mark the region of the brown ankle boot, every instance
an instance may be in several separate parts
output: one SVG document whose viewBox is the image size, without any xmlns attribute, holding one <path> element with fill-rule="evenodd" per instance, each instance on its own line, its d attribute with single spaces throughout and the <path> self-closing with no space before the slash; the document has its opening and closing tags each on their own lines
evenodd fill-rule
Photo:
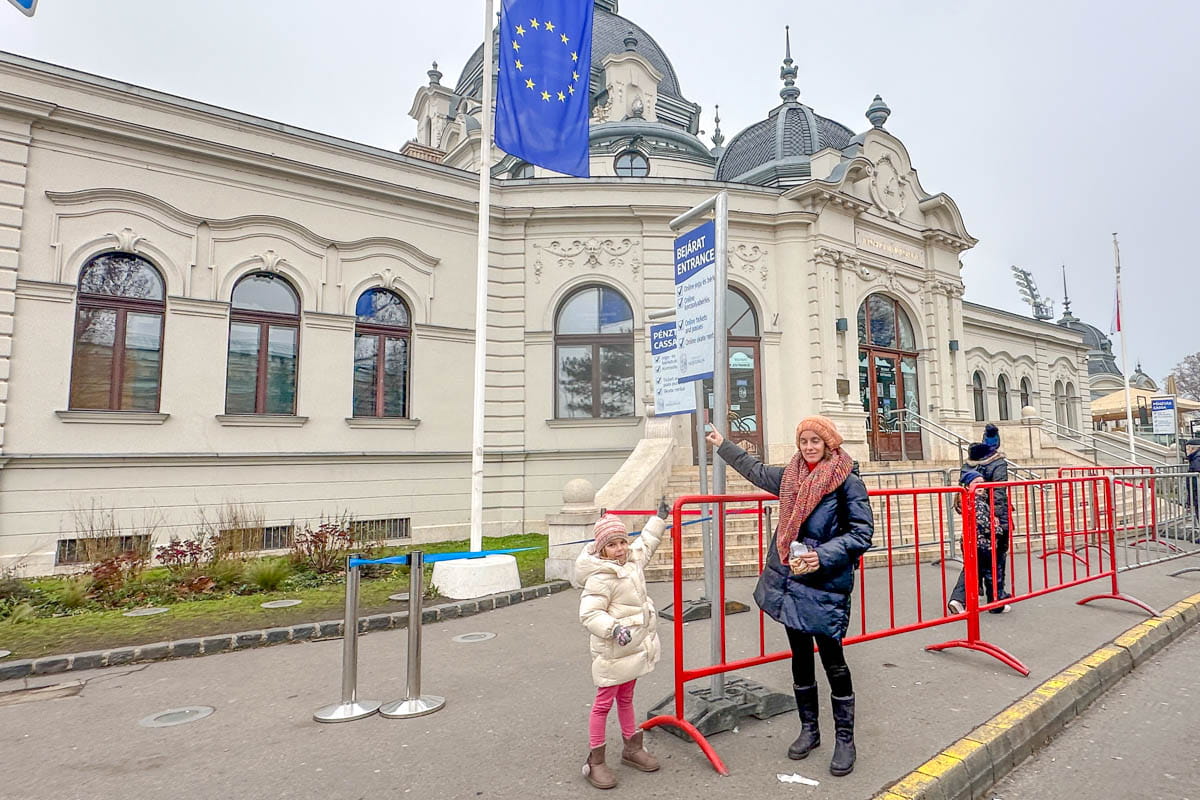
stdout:
<svg viewBox="0 0 1200 800">
<path fill-rule="evenodd" d="M 621 762 L 644 772 L 650 772 L 657 771 L 660 767 L 658 760 L 645 749 L 643 743 L 643 731 L 639 731 L 631 737 L 624 740 Z"/>
<path fill-rule="evenodd" d="M 605 764 L 605 745 L 600 745 L 589 752 L 588 758 L 583 768 L 583 774 L 591 785 L 600 789 L 609 789 L 615 787 L 617 783 L 616 777 L 612 770 Z"/>
</svg>

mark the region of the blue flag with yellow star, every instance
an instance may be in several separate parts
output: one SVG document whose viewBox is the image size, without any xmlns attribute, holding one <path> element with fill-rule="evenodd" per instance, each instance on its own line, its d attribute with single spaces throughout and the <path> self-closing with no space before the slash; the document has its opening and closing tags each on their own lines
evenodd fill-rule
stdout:
<svg viewBox="0 0 1200 800">
<path fill-rule="evenodd" d="M 593 0 L 502 0 L 495 139 L 501 149 L 530 163 L 573 176 L 589 177 L 588 140 L 589 92 L 592 34 Z"/>
</svg>

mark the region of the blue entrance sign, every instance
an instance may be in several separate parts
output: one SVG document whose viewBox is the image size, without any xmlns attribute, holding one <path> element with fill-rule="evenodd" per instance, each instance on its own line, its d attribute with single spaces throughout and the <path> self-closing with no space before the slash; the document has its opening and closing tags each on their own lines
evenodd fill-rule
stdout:
<svg viewBox="0 0 1200 800">
<path fill-rule="evenodd" d="M 675 239 L 676 347 L 680 382 L 689 382 L 713 377 L 715 337 L 715 305 L 716 267 L 715 222 L 709 221 Z"/>
<path fill-rule="evenodd" d="M 8 0 L 26 16 L 33 17 L 37 4 L 37 0 Z"/>
<path fill-rule="evenodd" d="M 665 416 L 688 413 L 695 411 L 695 393 L 692 384 L 679 382 L 679 376 L 676 339 L 675 334 L 676 322 L 650 325 L 650 333 L 653 373 L 653 384 L 656 416 Z"/>
<path fill-rule="evenodd" d="M 1151 399 L 1153 434 L 1176 434 L 1176 405 L 1174 397 L 1160 397 Z"/>
</svg>

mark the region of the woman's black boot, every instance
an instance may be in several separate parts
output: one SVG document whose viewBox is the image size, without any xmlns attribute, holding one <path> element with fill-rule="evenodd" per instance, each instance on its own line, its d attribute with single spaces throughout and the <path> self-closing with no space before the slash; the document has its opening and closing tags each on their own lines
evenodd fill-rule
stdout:
<svg viewBox="0 0 1200 800">
<path fill-rule="evenodd" d="M 835 729 L 835 749 L 830 765 L 830 773 L 835 776 L 844 776 L 850 774 L 853 770 L 856 759 L 854 736 L 855 698 L 851 695 L 847 697 L 831 697 Z"/>
<path fill-rule="evenodd" d="M 788 758 L 795 760 L 803 759 L 820 744 L 818 700 L 817 686 L 815 685 L 805 687 L 793 686 L 797 705 L 798 713 L 801 723 L 801 732 L 794 742 L 788 748 Z"/>
</svg>

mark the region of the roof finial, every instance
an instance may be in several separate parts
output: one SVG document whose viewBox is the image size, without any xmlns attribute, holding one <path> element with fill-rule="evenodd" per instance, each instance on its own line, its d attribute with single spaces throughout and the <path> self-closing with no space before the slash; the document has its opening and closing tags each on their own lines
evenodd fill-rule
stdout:
<svg viewBox="0 0 1200 800">
<path fill-rule="evenodd" d="M 623 41 L 626 51 L 635 51 L 637 47 L 638 41 L 634 36 L 634 32 L 631 28 L 627 33 Z"/>
<path fill-rule="evenodd" d="M 881 129 L 890 115 L 891 111 L 878 93 L 866 111 L 866 116 L 874 128 Z"/>
<path fill-rule="evenodd" d="M 429 78 L 429 82 L 431 86 L 435 86 L 440 85 L 440 80 L 443 76 L 442 72 L 438 70 L 438 65 L 435 60 L 432 64 L 432 69 L 426 72 Z"/>
<path fill-rule="evenodd" d="M 1062 268 L 1064 296 L 1063 304 L 1064 316 L 1070 316 L 1070 303 L 1067 282 L 1067 277 L 1065 265 L 1062 265 Z"/>
<path fill-rule="evenodd" d="M 798 102 L 800 91 L 795 85 L 795 79 L 798 74 L 798 68 L 794 66 L 790 51 L 790 26 L 785 26 L 785 39 L 786 43 L 785 58 L 780 70 L 780 77 L 784 82 L 784 86 L 780 91 L 780 95 L 786 104 Z"/>
<path fill-rule="evenodd" d="M 725 139 L 720 129 L 719 105 L 714 105 L 715 117 L 715 127 L 711 139 L 715 148 L 721 148 Z"/>
</svg>

